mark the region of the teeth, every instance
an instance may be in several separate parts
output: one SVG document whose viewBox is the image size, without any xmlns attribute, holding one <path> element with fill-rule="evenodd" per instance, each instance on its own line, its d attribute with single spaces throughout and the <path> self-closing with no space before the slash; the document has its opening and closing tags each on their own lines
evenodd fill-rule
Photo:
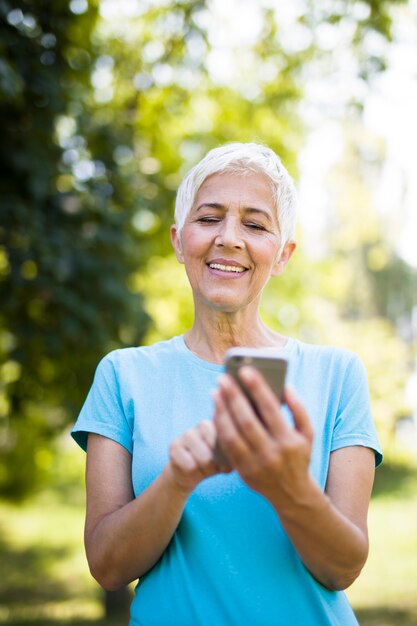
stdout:
<svg viewBox="0 0 417 626">
<path fill-rule="evenodd" d="M 245 268 L 240 266 L 225 265 L 216 263 L 211 263 L 209 264 L 210 268 L 228 272 L 242 273 L 241 272 L 245 271 Z"/>
</svg>

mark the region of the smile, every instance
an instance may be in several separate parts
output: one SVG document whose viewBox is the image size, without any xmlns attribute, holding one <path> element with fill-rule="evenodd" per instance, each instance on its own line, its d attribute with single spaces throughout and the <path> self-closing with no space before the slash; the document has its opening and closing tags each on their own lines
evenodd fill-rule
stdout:
<svg viewBox="0 0 417 626">
<path fill-rule="evenodd" d="M 218 263 L 210 263 L 208 264 L 211 269 L 213 269 L 223 271 L 225 272 L 240 273 L 244 272 L 247 269 L 241 266 L 227 265 L 226 265 Z"/>
</svg>

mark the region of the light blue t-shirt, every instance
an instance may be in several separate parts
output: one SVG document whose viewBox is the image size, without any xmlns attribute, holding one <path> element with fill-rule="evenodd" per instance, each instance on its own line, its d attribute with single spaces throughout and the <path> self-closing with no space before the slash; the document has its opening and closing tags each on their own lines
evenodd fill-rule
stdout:
<svg viewBox="0 0 417 626">
<path fill-rule="evenodd" d="M 358 624 L 344 593 L 329 591 L 314 579 L 304 566 L 286 535 L 273 508 L 266 499 L 246 486 L 237 473 L 210 477 L 198 485 L 187 501 L 181 521 L 169 545 L 157 563 L 138 583 L 131 609 L 131 626 L 349 626 Z M 182 335 L 152 346 L 117 350 L 106 356 L 98 366 L 92 387 L 71 435 L 86 450 L 88 433 L 93 432 L 111 438 L 126 448 L 132 455 L 132 477 L 136 497 L 160 474 L 168 460 L 169 446 L 175 438 L 204 419 L 212 419 L 213 407 L 210 391 L 215 389 L 223 367 L 200 359 L 187 348 Z M 377 465 L 382 457 L 370 411 L 367 382 L 363 366 L 355 354 L 343 349 L 310 345 L 289 338 L 285 348 L 276 352 L 289 360 L 288 382 L 306 407 L 314 429 L 314 440 L 310 472 L 324 491 L 331 451 L 345 446 L 360 445 L 375 449 Z"/>
</svg>

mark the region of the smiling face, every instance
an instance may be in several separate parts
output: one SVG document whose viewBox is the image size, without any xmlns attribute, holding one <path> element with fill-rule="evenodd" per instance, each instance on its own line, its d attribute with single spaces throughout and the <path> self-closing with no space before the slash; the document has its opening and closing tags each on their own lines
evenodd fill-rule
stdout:
<svg viewBox="0 0 417 626">
<path fill-rule="evenodd" d="M 270 180 L 261 173 L 242 174 L 227 172 L 209 176 L 199 189 L 195 201 L 179 237 L 175 225 L 171 229 L 171 238 L 178 260 L 184 264 L 193 292 L 196 305 L 200 303 L 223 312 L 235 312 L 254 302 L 258 303 L 263 288 L 271 276 L 280 274 L 284 269 L 295 247 L 293 242 L 288 242 L 280 253 L 281 239 Z"/>
</svg>

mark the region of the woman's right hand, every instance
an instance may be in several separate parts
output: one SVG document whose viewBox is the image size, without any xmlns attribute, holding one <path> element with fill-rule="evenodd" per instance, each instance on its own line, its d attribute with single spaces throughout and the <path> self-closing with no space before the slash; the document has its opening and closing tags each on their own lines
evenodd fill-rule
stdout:
<svg viewBox="0 0 417 626">
<path fill-rule="evenodd" d="M 230 467 L 220 464 L 213 459 L 213 452 L 217 436 L 216 429 L 213 422 L 209 421 L 202 421 L 195 427 L 185 432 L 172 443 L 170 447 L 170 460 L 166 469 L 170 474 L 176 487 L 184 493 L 189 494 L 201 481 L 210 476 L 217 474 L 231 471 Z"/>
<path fill-rule="evenodd" d="M 203 422 L 182 435 L 171 444 L 170 458 L 163 471 L 144 491 L 135 496 L 132 483 L 132 456 L 121 444 L 100 435 L 91 433 L 88 438 L 87 467 L 87 513 L 85 531 L 85 541 L 87 556 L 91 572 L 96 579 L 105 589 L 114 590 L 133 581 L 150 570 L 163 554 L 180 522 L 187 499 L 195 486 L 205 478 L 224 470 L 211 458 L 216 435 L 215 425 L 210 422 Z"/>
</svg>

